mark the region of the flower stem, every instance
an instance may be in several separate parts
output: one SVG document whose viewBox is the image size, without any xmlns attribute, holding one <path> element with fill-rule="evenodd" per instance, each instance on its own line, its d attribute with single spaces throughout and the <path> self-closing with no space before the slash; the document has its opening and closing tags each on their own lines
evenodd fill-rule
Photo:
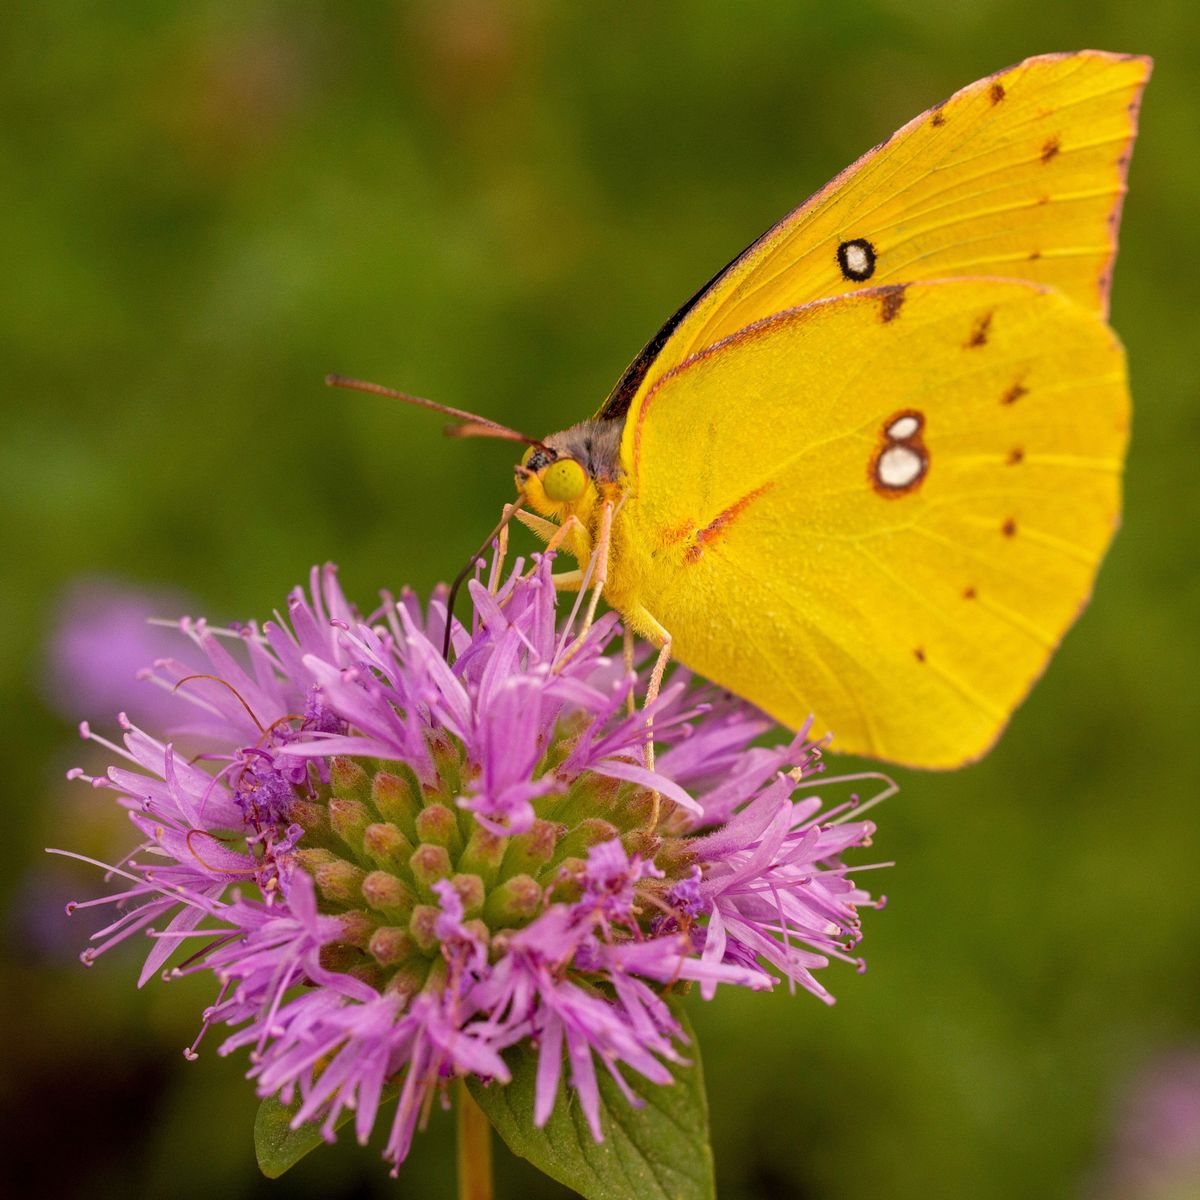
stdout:
<svg viewBox="0 0 1200 1200">
<path fill-rule="evenodd" d="M 491 1129 L 488 1119 L 470 1094 L 465 1081 L 459 1079 L 457 1091 L 457 1150 L 458 1200 L 493 1200 Z"/>
</svg>

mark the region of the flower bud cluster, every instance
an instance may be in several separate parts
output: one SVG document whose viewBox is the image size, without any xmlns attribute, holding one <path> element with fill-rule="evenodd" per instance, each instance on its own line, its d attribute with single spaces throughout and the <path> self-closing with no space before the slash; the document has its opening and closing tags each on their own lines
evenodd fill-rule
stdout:
<svg viewBox="0 0 1200 1200">
<path fill-rule="evenodd" d="M 407 764 L 337 756 L 330 760 L 327 782 L 314 778 L 311 786 L 299 787 L 289 815 L 304 830 L 288 858 L 313 879 L 320 911 L 338 917 L 343 935 L 322 945 L 319 961 L 326 970 L 347 973 L 380 991 L 409 999 L 424 990 L 443 954 L 436 927 L 442 910 L 436 885 L 448 881 L 461 905 L 464 926 L 483 947 L 504 946 L 504 935 L 526 927 L 553 904 L 577 904 L 584 892 L 590 849 L 617 840 L 627 856 L 657 862 L 663 874 L 645 882 L 658 898 L 647 905 L 646 919 L 659 918 L 673 883 L 684 880 L 694 858 L 685 837 L 664 837 L 646 826 L 668 821 L 676 805 L 655 800 L 649 789 L 597 775 L 581 775 L 567 791 L 554 793 L 534 802 L 539 814 L 525 831 L 505 836 L 488 829 L 457 803 L 472 774 L 462 746 L 442 737 L 432 756 L 439 770 L 431 787 L 423 785 Z M 560 752 L 569 738 L 558 738 L 550 748 Z M 540 766 L 552 771 L 553 753 Z"/>
</svg>

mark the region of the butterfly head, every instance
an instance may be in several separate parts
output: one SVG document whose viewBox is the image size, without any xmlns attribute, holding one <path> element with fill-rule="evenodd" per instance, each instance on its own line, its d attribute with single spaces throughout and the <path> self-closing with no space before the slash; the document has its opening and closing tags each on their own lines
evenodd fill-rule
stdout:
<svg viewBox="0 0 1200 1200">
<path fill-rule="evenodd" d="M 588 421 L 546 438 L 540 443 L 529 447 L 516 470 L 517 486 L 530 508 L 541 515 L 561 521 L 573 515 L 585 523 L 599 496 L 598 485 L 614 478 L 620 433 L 619 422 Z"/>
<path fill-rule="evenodd" d="M 561 453 L 550 446 L 531 446 L 516 469 L 517 486 L 531 509 L 544 516 L 562 521 L 571 515 L 580 516 L 594 504 L 596 492 L 595 482 L 585 467 L 568 453 Z"/>
</svg>

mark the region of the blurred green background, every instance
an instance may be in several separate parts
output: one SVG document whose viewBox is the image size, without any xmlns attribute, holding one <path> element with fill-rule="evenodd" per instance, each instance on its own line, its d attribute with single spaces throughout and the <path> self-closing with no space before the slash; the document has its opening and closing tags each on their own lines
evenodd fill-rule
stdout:
<svg viewBox="0 0 1200 1200">
<path fill-rule="evenodd" d="M 644 339 L 713 269 L 869 146 L 961 85 L 1035 52 L 1093 47 L 1155 54 L 1126 210 L 1112 316 L 1130 351 L 1136 414 L 1126 518 L 1092 606 L 997 749 L 981 766 L 946 776 L 902 774 L 903 795 L 879 814 L 890 907 L 867 921 L 868 975 L 834 971 L 832 1011 L 803 996 L 725 996 L 693 1007 L 705 1054 L 723 1198 L 1050 1197 L 1152 1194 L 1118 1182 L 1120 1127 L 1137 1073 L 1200 1044 L 1198 564 L 1200 407 L 1195 370 L 1200 188 L 1200 12 L 1193 3 L 659 3 L 107 3 L 17 1 L 0 10 L 0 378 L 4 396 L 0 699 L 11 758 L 4 792 L 2 1042 L 4 1170 L 36 1169 L 40 1195 L 449 1197 L 448 1121 L 440 1114 L 395 1183 L 375 1153 L 347 1144 L 317 1154 L 274 1185 L 256 1176 L 249 1129 L 255 1103 L 240 1061 L 182 1060 L 209 991 L 197 981 L 133 990 L 139 946 L 125 946 L 88 973 L 75 960 L 87 927 L 61 916 L 63 900 L 100 890 L 86 868 L 39 854 L 50 843 L 113 856 L 129 843 L 128 827 L 106 796 L 61 778 L 86 752 L 73 735 L 72 698 L 53 691 L 46 649 L 66 592 L 88 575 L 180 594 L 191 610 L 224 620 L 268 614 L 315 561 L 338 560 L 349 593 L 368 605 L 379 586 L 429 586 L 457 570 L 510 492 L 511 452 L 497 443 L 443 441 L 438 418 L 321 385 L 331 369 L 391 383 L 541 434 L 589 414 Z M 564 1194 L 512 1160 L 501 1161 L 502 1196 Z"/>
</svg>

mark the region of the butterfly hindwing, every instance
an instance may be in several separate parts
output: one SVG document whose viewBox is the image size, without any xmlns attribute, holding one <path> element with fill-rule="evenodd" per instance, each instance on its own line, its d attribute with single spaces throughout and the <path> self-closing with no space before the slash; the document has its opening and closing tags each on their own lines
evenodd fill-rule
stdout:
<svg viewBox="0 0 1200 1200">
<path fill-rule="evenodd" d="M 770 317 L 707 349 L 659 379 L 630 410 L 621 450 L 630 493 L 618 516 L 616 552 L 622 567 L 612 601 L 623 608 L 623 588 L 673 635 L 677 657 L 795 728 L 813 711 L 846 751 L 942 768 L 975 758 L 991 744 L 1088 598 L 1095 572 L 1117 523 L 1129 412 L 1122 350 L 1102 318 L 1054 290 L 1010 280 L 961 279 L 857 291 Z"/>
</svg>

